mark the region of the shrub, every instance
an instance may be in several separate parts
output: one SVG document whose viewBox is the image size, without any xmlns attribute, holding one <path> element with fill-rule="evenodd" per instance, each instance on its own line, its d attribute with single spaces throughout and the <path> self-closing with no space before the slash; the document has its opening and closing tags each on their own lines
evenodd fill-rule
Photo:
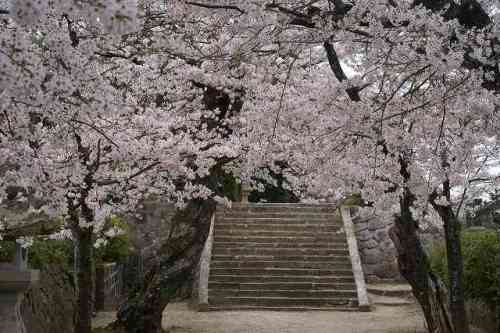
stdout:
<svg viewBox="0 0 500 333">
<path fill-rule="evenodd" d="M 54 264 L 61 265 L 67 268 L 71 268 L 73 261 L 73 246 L 70 240 L 35 240 L 28 250 L 28 262 L 30 267 L 36 269 L 40 269 L 47 265 Z M 9 262 L 13 261 L 15 254 L 15 241 L 2 241 L 0 244 L 0 262 Z"/>
<path fill-rule="evenodd" d="M 74 252 L 73 243 L 69 240 L 35 240 L 29 249 L 28 254 L 28 259 L 30 267 L 37 269 L 41 269 L 48 265 L 58 265 L 67 270 L 71 270 L 73 266 L 73 258 Z"/>
<path fill-rule="evenodd" d="M 493 310 L 500 302 L 500 232 L 490 231 L 476 231 L 472 232 L 464 232 L 462 238 L 462 249 L 464 264 L 464 288 L 466 298 L 472 300 L 479 300 L 490 306 Z M 432 268 L 447 284 L 448 282 L 446 251 L 444 244 L 436 244 L 432 247 L 430 258 Z"/>
<path fill-rule="evenodd" d="M 14 259 L 15 246 L 14 242 L 8 241 L 0 241 L 0 262 L 10 262 Z"/>
<path fill-rule="evenodd" d="M 108 219 L 103 231 L 103 235 L 107 242 L 105 245 L 98 247 L 95 251 L 95 256 L 98 262 L 122 262 L 131 255 L 133 248 L 132 242 L 130 238 L 130 227 L 121 218 L 114 216 Z M 113 229 L 120 230 L 120 234 L 111 237 L 105 236 L 106 232 Z"/>
</svg>

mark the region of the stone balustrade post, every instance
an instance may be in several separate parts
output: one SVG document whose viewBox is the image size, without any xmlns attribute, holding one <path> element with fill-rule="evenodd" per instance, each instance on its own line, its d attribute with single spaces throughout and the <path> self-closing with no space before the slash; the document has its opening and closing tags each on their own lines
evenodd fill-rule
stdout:
<svg viewBox="0 0 500 333">
<path fill-rule="evenodd" d="M 244 204 L 248 204 L 249 202 L 249 198 L 251 191 L 251 187 L 246 183 L 242 183 L 241 188 L 241 202 Z"/>
<path fill-rule="evenodd" d="M 23 248 L 20 244 L 16 243 L 16 253 L 13 263 L 0 263 L 0 332 L 5 333 L 26 333 L 20 310 L 20 305 L 25 293 L 32 284 L 36 283 L 39 279 L 39 270 L 29 270 L 27 266 L 27 250 Z"/>
</svg>

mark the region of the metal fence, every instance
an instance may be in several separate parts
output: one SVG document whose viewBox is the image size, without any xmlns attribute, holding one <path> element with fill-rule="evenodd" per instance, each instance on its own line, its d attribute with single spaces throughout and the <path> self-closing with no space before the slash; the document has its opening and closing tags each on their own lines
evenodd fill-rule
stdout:
<svg viewBox="0 0 500 333">
<path fill-rule="evenodd" d="M 139 284 L 143 282 L 144 276 L 144 259 L 142 255 L 132 255 L 124 263 L 108 263 L 100 265 L 96 270 L 96 287 L 95 302 L 97 311 L 106 310 L 115 310 L 127 296 L 128 292 L 136 288 Z"/>
<path fill-rule="evenodd" d="M 105 268 L 104 279 L 104 291 L 106 299 L 112 300 L 119 299 L 123 296 L 124 292 L 123 287 L 123 272 L 124 266 L 123 264 L 111 263 Z"/>
</svg>

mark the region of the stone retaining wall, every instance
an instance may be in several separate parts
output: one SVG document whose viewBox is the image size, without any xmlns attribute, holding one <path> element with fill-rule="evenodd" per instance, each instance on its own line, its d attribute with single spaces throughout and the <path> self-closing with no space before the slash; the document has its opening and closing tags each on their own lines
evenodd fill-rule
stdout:
<svg viewBox="0 0 500 333">
<path fill-rule="evenodd" d="M 129 215 L 125 217 L 126 221 L 132 228 L 132 232 L 133 236 L 132 240 L 136 249 L 142 254 L 146 267 L 149 259 L 155 257 L 158 251 L 169 236 L 171 227 L 171 220 L 176 211 L 174 206 L 161 200 L 149 200 L 144 202 L 137 209 L 134 215 Z"/>
<path fill-rule="evenodd" d="M 389 230 L 392 226 L 394 222 L 391 220 L 385 221 L 375 215 L 370 217 L 356 217 L 353 219 L 358 246 L 365 276 L 368 282 L 375 282 L 382 279 L 397 280 L 403 279 L 400 274 L 397 259 L 397 252 L 393 243 L 389 236 Z M 422 243 L 426 248 L 430 248 L 434 242 L 438 241 L 443 239 L 443 233 L 441 229 L 435 226 L 426 226 L 425 230 L 419 230 L 419 236 Z"/>
<path fill-rule="evenodd" d="M 353 220 L 364 272 L 366 280 L 370 282 L 375 282 L 381 279 L 388 279 L 397 280 L 401 279 L 397 262 L 397 253 L 393 243 L 389 236 L 389 230 L 392 225 L 393 221 L 384 221 L 376 217 L 363 218 L 357 217 Z"/>
</svg>

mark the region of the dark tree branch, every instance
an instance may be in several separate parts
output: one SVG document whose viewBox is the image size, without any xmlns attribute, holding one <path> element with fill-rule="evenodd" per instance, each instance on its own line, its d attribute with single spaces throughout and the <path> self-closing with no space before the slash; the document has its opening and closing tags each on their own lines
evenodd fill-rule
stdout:
<svg viewBox="0 0 500 333">
<path fill-rule="evenodd" d="M 119 58 L 129 60 L 131 60 L 131 62 L 137 65 L 143 65 L 146 63 L 133 55 L 125 55 L 108 51 L 109 52 L 95 52 L 95 54 L 105 58 L 110 58 L 108 59 L 115 58 Z"/>
<path fill-rule="evenodd" d="M 64 14 L 64 19 L 65 17 L 68 27 L 68 31 L 71 42 L 71 46 L 75 48 L 79 45 L 79 41 L 80 42 L 76 31 L 73 27 L 73 22 L 70 20 L 68 15 L 66 14 Z"/>
<path fill-rule="evenodd" d="M 86 122 L 81 120 L 76 119 L 72 119 L 72 121 L 79 124 L 84 125 L 94 130 L 104 137 L 106 140 L 118 149 L 120 149 L 120 147 L 103 131 L 97 127 L 92 124 Z"/>
<path fill-rule="evenodd" d="M 235 10 L 241 13 L 241 14 L 245 14 L 246 12 L 240 8 L 236 6 L 230 5 L 212 5 L 194 2 L 185 2 L 189 5 L 201 7 L 211 9 L 220 9 Z"/>
<path fill-rule="evenodd" d="M 295 58 L 290 65 L 288 70 L 286 79 L 283 85 L 283 87 L 282 92 L 280 97 L 279 108 L 276 115 L 274 124 L 273 131 L 271 138 L 274 139 L 275 137 L 277 127 L 279 119 L 280 114 L 282 109 L 284 97 L 289 79 L 295 62 L 296 60 Z"/>
<path fill-rule="evenodd" d="M 289 24 L 294 25 L 301 26 L 309 28 L 314 28 L 316 27 L 314 23 L 311 18 L 312 18 L 312 15 L 305 14 L 299 11 L 287 8 L 279 4 L 273 3 L 266 5 L 266 9 L 276 9 L 280 12 L 288 15 L 293 16 L 293 18 L 289 23 Z M 314 13 L 313 11 L 311 14 Z"/>
<path fill-rule="evenodd" d="M 348 13 L 353 6 L 354 5 L 348 4 L 347 4 L 342 0 L 333 0 L 333 1 L 335 8 L 335 13 L 338 15 L 342 15 L 342 16 Z"/>
<path fill-rule="evenodd" d="M 100 186 L 107 186 L 117 184 L 123 181 L 127 182 L 134 179 L 135 178 L 161 164 L 162 163 L 157 161 L 152 163 L 145 167 L 141 169 L 124 179 L 123 180 L 113 179 L 106 180 L 96 181 L 96 184 Z"/>
<path fill-rule="evenodd" d="M 347 76 L 341 66 L 340 62 L 333 46 L 330 42 L 326 41 L 324 43 L 324 47 L 326 51 L 328 60 L 333 73 L 340 82 L 347 80 Z M 350 99 L 357 102 L 361 101 L 359 93 L 359 87 L 351 87 L 346 89 L 346 91 Z"/>
<path fill-rule="evenodd" d="M 279 4 L 276 3 L 266 4 L 266 9 L 276 9 L 281 12 L 286 14 L 294 16 L 300 18 L 304 19 L 308 19 L 311 18 L 307 15 L 298 11 L 287 8 Z"/>
</svg>

